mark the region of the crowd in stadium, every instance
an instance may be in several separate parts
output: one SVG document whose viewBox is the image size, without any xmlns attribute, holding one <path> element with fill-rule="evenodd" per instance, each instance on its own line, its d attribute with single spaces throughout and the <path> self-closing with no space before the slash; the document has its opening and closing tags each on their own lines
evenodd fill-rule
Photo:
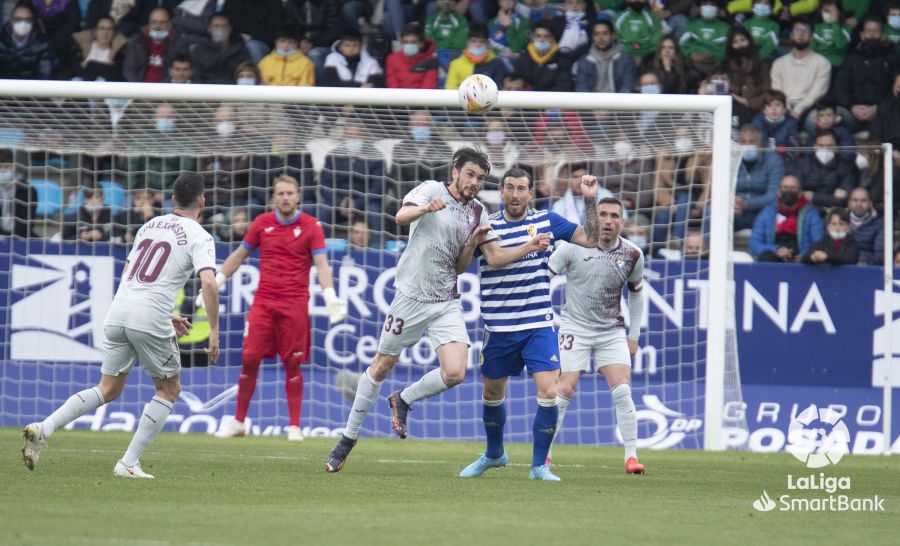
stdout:
<svg viewBox="0 0 900 546">
<path fill-rule="evenodd" d="M 756 260 L 881 264 L 883 247 L 882 184 L 884 169 L 900 167 L 900 4 L 895 0 L 495 0 L 21 0 L 9 11 L 0 31 L 0 78 L 225 84 L 418 88 L 455 88 L 471 73 L 486 73 L 506 90 L 731 95 L 734 135 L 742 150 L 733 220 L 739 241 Z M 348 117 L 337 137 L 342 144 L 315 173 L 308 157 L 276 153 L 277 144 L 259 155 L 78 160 L 87 173 L 66 198 L 67 216 L 55 236 L 65 240 L 130 242 L 136 228 L 167 205 L 166 191 L 180 170 L 200 171 L 209 178 L 214 196 L 205 221 L 223 242 L 240 241 L 249 221 L 264 208 L 271 178 L 288 171 L 302 182 L 304 209 L 326 219 L 332 237 L 346 239 L 352 247 L 382 246 L 401 231 L 389 219 L 406 186 L 429 177 L 446 179 L 446 163 L 429 165 L 411 156 L 389 164 L 357 160 L 363 127 Z M 654 256 L 676 248 L 688 254 L 706 252 L 710 155 L 693 145 L 686 134 L 650 160 L 630 152 L 649 128 L 637 123 L 634 132 L 605 135 L 619 160 L 587 164 L 567 163 L 536 173 L 535 203 L 576 219 L 583 211 L 574 181 L 588 168 L 632 210 L 626 234 Z M 549 110 L 532 127 L 517 127 L 514 113 L 487 116 L 478 131 L 483 145 L 503 168 L 553 148 L 554 137 L 590 147 L 595 135 L 579 113 Z M 26 159 L 6 149 L 0 156 L 2 233 L 38 237 L 55 234 L 33 230 L 38 197 L 26 179 L 34 161 L 62 160 L 30 153 Z M 408 116 L 409 149 L 451 153 L 437 121 L 425 110 Z M 153 112 L 154 129 L 164 135 L 177 131 L 178 116 L 164 103 Z M 235 131 L 235 113 L 225 105 L 217 111 L 215 129 L 224 137 Z M 895 145 L 893 157 L 883 158 L 874 146 L 884 142 Z M 116 184 L 98 185 L 114 172 L 126 173 Z M 126 192 L 110 209 L 113 192 Z M 511 143 L 522 152 L 510 155 Z"/>
</svg>

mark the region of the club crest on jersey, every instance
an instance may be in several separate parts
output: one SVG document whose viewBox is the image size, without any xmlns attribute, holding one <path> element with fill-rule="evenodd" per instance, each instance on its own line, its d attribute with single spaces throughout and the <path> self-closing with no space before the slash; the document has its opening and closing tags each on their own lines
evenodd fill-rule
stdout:
<svg viewBox="0 0 900 546">
<path fill-rule="evenodd" d="M 297 238 L 301 233 L 301 228 L 297 227 L 295 227 L 293 231 L 294 237 Z"/>
<path fill-rule="evenodd" d="M 264 227 L 264 232 L 269 233 L 273 231 L 274 230 L 274 226 L 270 226 L 265 228 Z"/>
<path fill-rule="evenodd" d="M 537 233 L 537 229 L 535 225 L 530 223 L 527 227 L 527 232 L 530 237 L 534 237 Z"/>
</svg>

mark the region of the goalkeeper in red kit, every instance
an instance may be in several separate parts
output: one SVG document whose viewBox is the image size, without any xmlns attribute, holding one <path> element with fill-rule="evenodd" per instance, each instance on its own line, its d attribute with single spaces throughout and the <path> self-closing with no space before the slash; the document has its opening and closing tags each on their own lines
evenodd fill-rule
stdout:
<svg viewBox="0 0 900 546">
<path fill-rule="evenodd" d="M 300 195 L 297 181 L 289 176 L 280 176 L 274 180 L 274 211 L 259 216 L 252 223 L 240 246 L 226 259 L 215 278 L 220 289 L 253 250 L 259 249 L 260 265 L 260 280 L 245 324 L 241 374 L 238 383 L 237 407 L 234 418 L 224 417 L 216 437 L 245 436 L 245 420 L 256 386 L 258 372 L 262 359 L 280 355 L 286 374 L 285 388 L 289 414 L 288 439 L 298 441 L 303 439 L 299 421 L 302 401 L 303 379 L 300 365 L 308 360 L 310 351 L 309 296 L 310 269 L 315 266 L 331 324 L 339 322 L 348 314 L 346 302 L 337 298 L 333 285 L 332 271 L 327 260 L 324 233 L 317 219 L 298 210 Z"/>
</svg>

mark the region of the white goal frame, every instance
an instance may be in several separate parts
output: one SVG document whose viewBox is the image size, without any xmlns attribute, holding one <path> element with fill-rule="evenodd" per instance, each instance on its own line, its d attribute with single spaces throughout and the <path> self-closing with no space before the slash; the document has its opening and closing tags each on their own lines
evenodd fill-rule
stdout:
<svg viewBox="0 0 900 546">
<path fill-rule="evenodd" d="M 704 412 L 704 450 L 724 451 L 723 423 L 726 349 L 726 329 L 731 322 L 728 318 L 729 269 L 731 244 L 730 210 L 730 180 L 732 103 L 730 96 L 666 95 L 502 91 L 496 107 L 521 108 L 566 108 L 595 110 L 685 112 L 710 113 L 713 117 L 710 230 L 708 321 L 706 345 L 705 403 Z M 456 90 L 370 89 L 305 87 L 212 85 L 190 85 L 139 83 L 59 81 L 0 80 L 0 96 L 48 98 L 61 97 L 83 99 L 115 98 L 139 100 L 187 100 L 217 102 L 296 103 L 323 105 L 364 102 L 371 106 L 458 107 Z M 890 398 L 886 393 L 885 410 L 889 410 Z"/>
</svg>

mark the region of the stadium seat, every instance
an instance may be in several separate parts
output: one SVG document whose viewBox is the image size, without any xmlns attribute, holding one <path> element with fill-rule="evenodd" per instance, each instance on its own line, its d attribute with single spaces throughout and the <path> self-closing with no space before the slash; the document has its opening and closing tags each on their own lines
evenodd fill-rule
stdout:
<svg viewBox="0 0 900 546">
<path fill-rule="evenodd" d="M 348 240 L 341 238 L 326 238 L 326 250 L 330 252 L 346 252 L 348 248 Z"/>
<path fill-rule="evenodd" d="M 128 198 L 126 190 L 119 184 L 113 181 L 98 181 L 104 193 L 104 205 L 109 208 L 112 214 L 116 214 L 120 210 L 126 207 Z M 84 201 L 84 192 L 83 188 L 79 188 L 74 201 L 66 206 L 65 213 L 67 215 L 75 214 Z"/>
<path fill-rule="evenodd" d="M 29 184 L 36 189 L 37 201 L 36 214 L 42 216 L 47 216 L 52 215 L 59 211 L 63 205 L 63 194 L 57 182 L 50 180 L 30 180 Z"/>
<path fill-rule="evenodd" d="M 14 148 L 22 142 L 24 136 L 21 130 L 10 128 L 0 128 L 0 147 L 9 148 Z"/>
</svg>

